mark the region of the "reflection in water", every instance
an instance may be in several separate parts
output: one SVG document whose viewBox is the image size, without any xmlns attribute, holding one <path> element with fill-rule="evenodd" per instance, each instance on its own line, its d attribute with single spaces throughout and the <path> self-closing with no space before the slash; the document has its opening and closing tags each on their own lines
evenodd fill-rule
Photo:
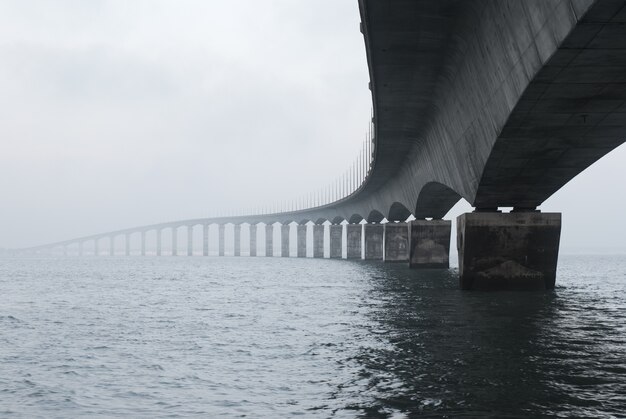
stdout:
<svg viewBox="0 0 626 419">
<path fill-rule="evenodd" d="M 0 259 L 0 287 L 3 298 L 0 310 L 0 416 L 35 417 L 172 417 L 289 417 L 297 415 L 308 417 L 535 417 L 539 416 L 592 417 L 624 416 L 626 404 L 626 256 L 562 258 L 555 292 L 521 293 L 459 291 L 457 271 L 412 271 L 403 265 L 327 260 L 264 258 L 158 258 Z"/>
</svg>

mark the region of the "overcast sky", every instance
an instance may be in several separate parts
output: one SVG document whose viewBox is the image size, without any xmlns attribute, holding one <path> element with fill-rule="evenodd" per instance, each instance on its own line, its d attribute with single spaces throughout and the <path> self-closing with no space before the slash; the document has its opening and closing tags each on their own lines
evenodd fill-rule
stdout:
<svg viewBox="0 0 626 419">
<path fill-rule="evenodd" d="M 355 157 L 366 132 L 371 106 L 366 62 L 356 0 L 318 0 L 310 3 L 297 0 L 167 0 L 0 0 L 0 247 L 22 247 L 132 226 L 206 216 L 219 207 L 256 205 L 296 196 L 300 191 L 313 189 L 339 176 Z M 546 202 L 542 209 L 564 212 L 562 248 L 626 251 L 626 229 L 622 220 L 625 199 L 626 149 L 622 147 L 595 165 Z M 462 202 L 448 216 L 453 217 L 471 208 Z"/>
</svg>

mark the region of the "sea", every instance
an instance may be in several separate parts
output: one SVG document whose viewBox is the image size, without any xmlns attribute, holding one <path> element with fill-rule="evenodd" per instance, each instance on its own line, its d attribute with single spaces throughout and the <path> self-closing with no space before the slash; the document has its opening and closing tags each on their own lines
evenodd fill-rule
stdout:
<svg viewBox="0 0 626 419">
<path fill-rule="evenodd" d="M 410 270 L 403 264 L 306 258 L 220 257 L 0 257 L 0 418 L 183 418 L 389 418 L 448 417 L 535 418 L 539 417 L 626 418 L 626 255 L 560 255 L 556 290 L 544 292 L 476 292 L 459 290 L 457 268 L 446 270 Z"/>
</svg>

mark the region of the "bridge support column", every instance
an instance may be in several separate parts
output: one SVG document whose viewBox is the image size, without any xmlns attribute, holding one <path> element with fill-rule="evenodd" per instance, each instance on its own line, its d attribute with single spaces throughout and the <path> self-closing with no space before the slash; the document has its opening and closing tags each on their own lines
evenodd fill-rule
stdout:
<svg viewBox="0 0 626 419">
<path fill-rule="evenodd" d="M 313 226 L 313 254 L 314 258 L 324 258 L 324 224 L 318 225 L 317 224 Z"/>
<path fill-rule="evenodd" d="M 281 257 L 289 257 L 290 255 L 290 225 L 288 224 L 283 224 L 285 225 L 281 225 Z"/>
<path fill-rule="evenodd" d="M 159 228 L 156 232 L 156 244 L 157 248 L 156 253 L 157 256 L 161 256 L 161 250 L 162 242 L 161 238 L 162 232 Z"/>
<path fill-rule="evenodd" d="M 273 255 L 273 243 L 274 225 L 272 224 L 267 224 L 265 227 L 265 253 L 266 257 L 272 257 Z"/>
<path fill-rule="evenodd" d="M 203 256 L 208 256 L 209 254 L 209 225 L 204 223 L 203 228 Z"/>
<path fill-rule="evenodd" d="M 306 258 L 306 241 L 307 225 L 297 225 L 297 258 Z"/>
<path fill-rule="evenodd" d="M 255 224 L 251 224 L 250 227 L 250 256 L 252 257 L 256 257 L 257 255 L 257 225 Z"/>
<path fill-rule="evenodd" d="M 371 224 L 369 223 L 364 225 L 365 253 L 365 260 L 383 260 L 383 244 L 384 228 L 382 224 Z"/>
<path fill-rule="evenodd" d="M 402 222 L 400 223 L 391 222 L 384 224 L 384 262 L 407 262 L 409 259 L 409 231 L 407 223 Z"/>
<path fill-rule="evenodd" d="M 241 225 L 237 224 L 234 227 L 234 256 L 240 256 L 241 254 Z"/>
<path fill-rule="evenodd" d="M 191 226 L 187 226 L 187 256 L 193 256 L 193 226 L 189 225 Z"/>
<path fill-rule="evenodd" d="M 219 226 L 219 236 L 218 251 L 219 256 L 224 256 L 225 254 L 225 225 L 221 224 Z"/>
<path fill-rule="evenodd" d="M 146 256 L 146 233 L 147 232 L 143 231 L 141 233 L 141 256 Z"/>
<path fill-rule="evenodd" d="M 555 284 L 561 225 L 561 213 L 520 212 L 516 213 L 489 213 L 475 212 L 463 214 L 457 218 L 457 244 L 459 255 L 460 284 L 462 289 L 493 290 L 540 290 L 553 289 Z"/>
<path fill-rule="evenodd" d="M 125 254 L 127 257 L 130 256 L 130 234 L 127 233 L 125 236 Z"/>
<path fill-rule="evenodd" d="M 451 227 L 451 221 L 447 220 L 415 220 L 410 222 L 409 227 L 409 268 L 424 268 L 449 269 L 449 258 Z"/>
<path fill-rule="evenodd" d="M 329 225 L 330 247 L 330 258 L 342 258 L 342 245 L 343 225 Z"/>
<path fill-rule="evenodd" d="M 362 224 L 346 224 L 347 234 L 347 259 L 362 259 Z"/>
<path fill-rule="evenodd" d="M 177 227 L 172 227 L 171 232 L 172 236 L 171 241 L 172 239 L 172 246 L 171 255 L 173 256 L 177 256 L 177 234 L 178 230 Z"/>
<path fill-rule="evenodd" d="M 110 244 L 109 249 L 109 256 L 114 256 L 115 254 L 115 236 L 111 236 L 109 239 Z"/>
</svg>

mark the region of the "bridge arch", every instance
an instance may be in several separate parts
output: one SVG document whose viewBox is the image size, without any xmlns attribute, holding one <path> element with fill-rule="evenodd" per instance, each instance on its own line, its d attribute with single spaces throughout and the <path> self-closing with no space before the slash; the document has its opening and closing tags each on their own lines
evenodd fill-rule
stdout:
<svg viewBox="0 0 626 419">
<path fill-rule="evenodd" d="M 359 214 L 353 214 L 348 220 L 349 223 L 352 224 L 357 224 L 361 222 L 364 218 L 364 217 Z"/>
<path fill-rule="evenodd" d="M 404 222 L 411 215 L 411 211 L 409 211 L 405 205 L 399 202 L 394 202 L 391 206 L 388 212 L 387 220 L 391 222 L 396 221 Z"/>
<path fill-rule="evenodd" d="M 437 219 L 443 218 L 450 209 L 461 199 L 461 195 L 442 183 L 436 182 L 428 182 L 421 190 L 418 197 L 415 208 L 415 214 L 416 219 L 432 218 Z"/>
<path fill-rule="evenodd" d="M 369 214 L 366 220 L 369 223 L 379 223 L 385 218 L 383 214 L 380 212 L 376 210 L 372 210 Z"/>
</svg>

